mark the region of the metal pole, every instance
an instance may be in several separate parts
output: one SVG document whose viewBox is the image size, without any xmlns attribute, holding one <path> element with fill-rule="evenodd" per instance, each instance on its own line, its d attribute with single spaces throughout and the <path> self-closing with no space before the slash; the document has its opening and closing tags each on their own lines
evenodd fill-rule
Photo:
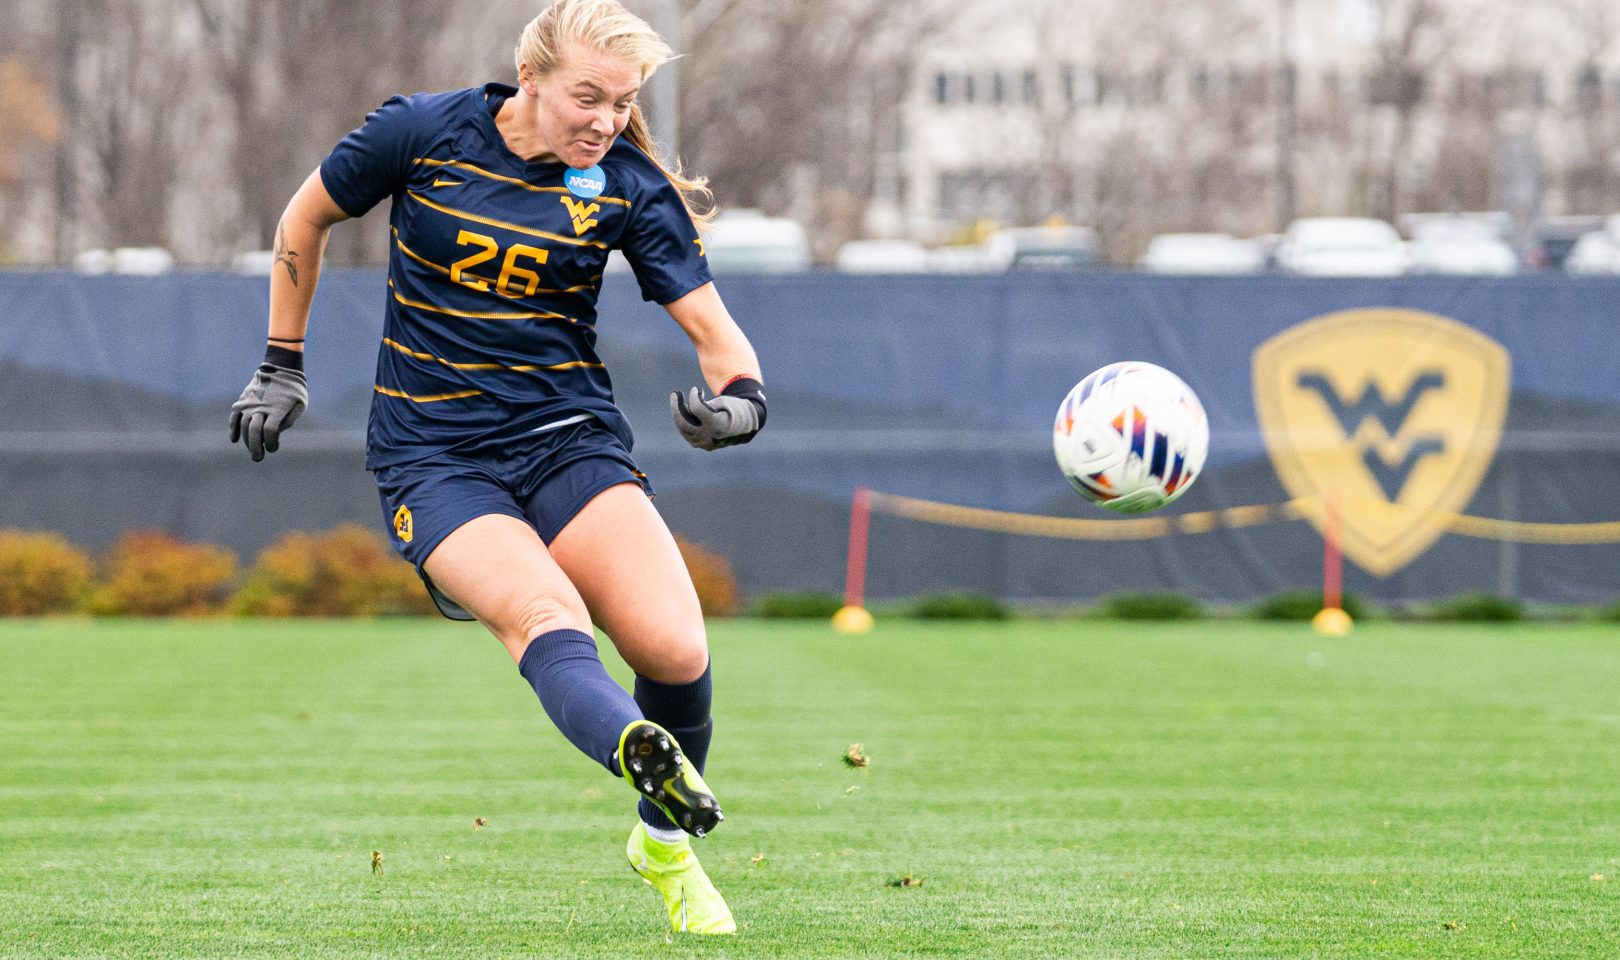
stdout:
<svg viewBox="0 0 1620 960">
<path fill-rule="evenodd" d="M 864 603 L 872 490 L 863 486 L 856 488 L 852 496 L 847 560 L 846 565 L 845 605 L 849 607 L 863 607 Z"/>
<path fill-rule="evenodd" d="M 1504 537 L 1500 545 L 1498 562 L 1496 590 L 1499 596 L 1516 598 L 1521 594 L 1518 574 L 1520 549 L 1517 541 L 1510 537 Z M 1499 461 L 1501 468 L 1501 480 L 1499 486 L 1499 515 L 1508 520 L 1516 520 L 1520 518 L 1518 507 L 1518 480 L 1519 458 L 1514 456 Z"/>
<path fill-rule="evenodd" d="M 1293 52 L 1294 14 L 1295 0 L 1278 0 L 1278 70 L 1276 152 L 1276 227 L 1279 232 L 1286 230 L 1295 217 L 1296 209 L 1295 180 L 1296 92 L 1296 69 Z"/>
<path fill-rule="evenodd" d="M 82 13 L 80 4 L 63 3 L 58 6 L 57 27 L 58 100 L 61 112 L 56 157 L 54 255 L 57 263 L 66 263 L 74 257 L 77 240 L 77 193 L 72 148 L 74 144 L 79 111 L 78 96 L 79 23 Z"/>
<path fill-rule="evenodd" d="M 678 59 L 662 65 L 652 79 L 652 91 L 655 109 L 651 118 L 652 134 L 665 156 L 673 162 L 679 159 Z M 661 36 L 677 53 L 681 52 L 678 0 L 658 0 L 656 27 Z"/>
<path fill-rule="evenodd" d="M 1325 503 L 1326 513 L 1323 532 L 1324 550 L 1323 575 L 1323 609 L 1340 609 L 1343 604 L 1343 576 L 1341 538 L 1341 505 L 1339 495 L 1335 491 L 1329 493 Z"/>
</svg>

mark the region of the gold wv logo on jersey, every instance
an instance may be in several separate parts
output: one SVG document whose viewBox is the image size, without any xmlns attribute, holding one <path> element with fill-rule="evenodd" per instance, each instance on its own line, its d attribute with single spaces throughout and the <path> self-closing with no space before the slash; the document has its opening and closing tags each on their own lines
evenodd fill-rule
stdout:
<svg viewBox="0 0 1620 960">
<path fill-rule="evenodd" d="M 393 518 L 394 531 L 400 540 L 406 543 L 412 542 L 413 536 L 413 521 L 412 514 L 408 507 L 401 505 L 396 512 Z"/>
<path fill-rule="evenodd" d="M 600 205 L 594 202 L 588 203 L 576 200 L 569 196 L 564 196 L 559 199 L 568 209 L 576 236 L 582 236 L 590 229 L 598 225 L 598 221 L 594 217 L 600 210 Z"/>
<path fill-rule="evenodd" d="M 1372 308 L 1337 312 L 1304 322 L 1264 342 L 1253 354 L 1254 394 L 1259 423 L 1279 478 L 1311 523 L 1325 531 L 1329 503 L 1336 503 L 1340 516 L 1343 553 L 1368 572 L 1383 578 L 1403 568 L 1428 549 L 1446 528 L 1450 515 L 1464 510 L 1487 471 L 1501 435 L 1509 398 L 1510 355 L 1500 344 L 1476 330 L 1440 315 L 1408 309 Z"/>
</svg>

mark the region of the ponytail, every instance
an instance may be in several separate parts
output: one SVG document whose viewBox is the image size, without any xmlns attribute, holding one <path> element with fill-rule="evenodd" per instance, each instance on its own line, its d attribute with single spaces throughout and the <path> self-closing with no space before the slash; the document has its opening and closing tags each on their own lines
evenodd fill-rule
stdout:
<svg viewBox="0 0 1620 960">
<path fill-rule="evenodd" d="M 661 158 L 639 104 L 634 104 L 631 109 L 630 119 L 622 135 L 634 146 L 646 155 L 663 174 L 677 189 L 688 214 L 700 230 L 706 228 L 714 217 L 713 192 L 707 187 L 707 177 L 685 177 L 677 159 L 671 167 Z"/>
</svg>

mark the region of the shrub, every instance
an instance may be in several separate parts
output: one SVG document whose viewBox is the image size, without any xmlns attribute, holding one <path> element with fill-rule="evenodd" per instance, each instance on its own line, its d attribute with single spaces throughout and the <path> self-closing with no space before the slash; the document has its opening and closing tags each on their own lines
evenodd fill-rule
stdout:
<svg viewBox="0 0 1620 960">
<path fill-rule="evenodd" d="M 727 560 L 723 555 L 676 536 L 677 544 L 697 593 L 703 614 L 707 617 L 729 617 L 735 615 L 738 607 L 740 590 Z"/>
<path fill-rule="evenodd" d="M 1300 590 L 1281 593 L 1265 599 L 1254 612 L 1257 619 L 1277 621 L 1310 621 L 1322 607 L 1322 593 L 1318 590 Z M 1340 607 L 1355 620 L 1363 619 L 1367 613 L 1367 607 L 1359 597 L 1353 594 L 1344 594 L 1341 599 Z"/>
<path fill-rule="evenodd" d="M 1430 612 L 1430 618 L 1445 621 L 1508 622 L 1523 620 L 1524 616 L 1523 606 L 1518 600 L 1484 593 L 1469 593 L 1438 603 Z"/>
<path fill-rule="evenodd" d="M 843 607 L 843 599 L 831 593 L 815 591 L 779 592 L 767 594 L 759 603 L 755 611 L 759 617 L 786 619 L 813 619 L 826 620 Z"/>
<path fill-rule="evenodd" d="M 1006 620 L 1010 615 L 1008 609 L 997 599 L 989 596 L 967 593 L 946 593 L 923 598 L 913 607 L 912 616 L 923 619 L 998 620 Z"/>
<path fill-rule="evenodd" d="M 92 564 L 90 558 L 59 535 L 48 533 L 0 529 L 0 616 L 29 616 L 70 611 L 81 602 L 91 582 Z"/>
<path fill-rule="evenodd" d="M 1203 613 L 1201 605 L 1196 599 L 1182 594 L 1166 592 L 1142 592 L 1138 593 L 1119 593 L 1102 598 L 1099 605 L 1099 612 L 1106 617 L 1125 620 L 1175 620 L 1200 618 Z"/>
<path fill-rule="evenodd" d="M 244 586 L 232 601 L 232 611 L 245 616 L 361 616 L 423 614 L 434 613 L 434 607 L 414 569 L 398 557 L 379 534 L 357 524 L 346 524 L 322 533 L 290 532 L 260 552 Z"/>
<path fill-rule="evenodd" d="M 91 596 L 90 611 L 100 615 L 156 616 L 182 614 L 195 615 L 218 611 L 228 597 L 238 562 L 232 550 L 215 545 L 185 543 L 161 531 L 133 531 L 125 533 L 109 550 L 103 562 L 101 583 Z"/>
<path fill-rule="evenodd" d="M 1601 609 L 1598 613 L 1599 618 L 1603 620 L 1615 622 L 1620 622 L 1620 602 L 1617 602 Z"/>
</svg>

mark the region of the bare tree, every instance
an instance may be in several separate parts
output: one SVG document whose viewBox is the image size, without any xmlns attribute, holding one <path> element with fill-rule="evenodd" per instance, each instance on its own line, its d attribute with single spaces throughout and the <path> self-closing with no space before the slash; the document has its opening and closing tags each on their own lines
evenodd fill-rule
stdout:
<svg viewBox="0 0 1620 960">
<path fill-rule="evenodd" d="M 952 31 L 965 41 L 961 72 L 996 71 L 1008 108 L 973 112 L 983 162 L 956 172 L 958 213 L 971 219 L 976 202 L 995 215 L 1034 223 L 1054 215 L 1099 227 L 1114 257 L 1129 258 L 1151 233 L 1187 228 L 1256 232 L 1271 228 L 1285 166 L 1278 163 L 1279 97 L 1286 77 L 1276 66 L 1275 4 L 1261 0 L 1030 0 L 1011 17 L 1036 35 L 1035 61 L 1026 67 L 980 41 L 983 23 L 1009 19 L 1008 7 L 957 0 L 679 0 L 682 147 L 690 169 L 711 177 L 722 207 L 755 206 L 804 218 L 822 257 L 860 231 L 876 197 L 897 200 L 897 159 L 903 152 L 903 109 L 937 39 Z M 0 51 L 0 243 L 68 256 L 81 247 L 158 242 L 195 261 L 268 244 L 286 200 L 332 145 L 389 95 L 511 77 L 510 45 L 544 0 L 255 0 L 14 0 L 19 6 Z M 1520 13 L 1505 0 L 1382 0 L 1368 76 L 1303 68 L 1295 140 L 1299 212 L 1396 214 L 1408 210 L 1484 206 L 1509 122 L 1501 87 L 1461 72 L 1465 44 L 1475 68 L 1513 82 L 1529 77 L 1538 93 L 1516 128 L 1546 136 L 1547 181 L 1568 208 L 1603 210 L 1620 206 L 1620 101 L 1614 83 L 1620 12 L 1612 0 L 1547 0 L 1548 14 L 1571 27 L 1563 58 L 1518 63 L 1512 24 Z M 340 229 L 331 262 L 378 262 L 387 250 L 381 217 Z M 53 113 L 60 121 L 53 191 L 4 181 L 3 166 L 46 170 Z M 1574 95 L 1541 104 L 1542 81 L 1569 85 Z M 656 0 L 626 1 L 654 21 Z"/>
<path fill-rule="evenodd" d="M 1079 6 L 1060 2 L 1046 5 L 1037 26 L 1037 60 L 1050 66 L 1052 95 L 1041 99 L 1035 133 L 1038 177 L 1047 184 L 1047 212 L 1059 212 L 1098 228 L 1105 254 L 1116 260 L 1132 259 L 1154 233 L 1190 229 L 1238 230 L 1252 227 L 1252 212 L 1263 200 L 1275 166 L 1266 162 L 1271 118 L 1266 108 L 1270 90 L 1262 69 L 1235 67 L 1236 62 L 1259 60 L 1254 38 L 1267 35 L 1252 13 L 1241 5 L 1215 0 L 1194 10 L 1160 0 Z"/>
<path fill-rule="evenodd" d="M 78 150 L 85 171 L 88 203 L 81 203 L 79 214 L 98 224 L 100 246 L 167 243 L 169 218 L 178 185 L 174 173 L 178 151 L 177 134 L 182 115 L 177 105 L 183 103 L 195 72 L 176 36 L 177 8 L 168 0 L 83 0 L 81 21 L 94 27 L 84 33 L 78 64 L 73 65 L 80 93 L 78 116 L 70 118 L 65 145 Z"/>
<path fill-rule="evenodd" d="M 226 0 L 193 0 L 205 30 L 211 66 L 227 99 L 223 109 L 235 132 L 228 165 L 241 198 L 242 231 L 252 245 L 268 246 L 284 206 L 300 182 L 344 133 L 360 124 L 366 112 L 394 93 L 448 86 L 459 65 L 442 63 L 429 55 L 458 7 L 438 0 L 401 0 L 381 6 L 356 0 L 263 0 L 249 5 Z"/>
<path fill-rule="evenodd" d="M 1413 125 L 1426 103 L 1434 100 L 1433 84 L 1443 75 L 1458 44 L 1471 37 L 1477 24 L 1477 12 L 1459 11 L 1456 6 L 1436 0 L 1384 0 L 1379 7 L 1380 21 L 1375 46 L 1375 65 L 1367 94 L 1382 136 L 1368 138 L 1370 152 L 1362 172 L 1363 194 L 1369 212 L 1389 221 L 1406 206 L 1403 194 L 1403 173 L 1413 167 Z"/>
<path fill-rule="evenodd" d="M 1565 176 L 1566 205 L 1571 210 L 1592 211 L 1610 210 L 1620 207 L 1620 120 L 1617 99 L 1612 85 L 1605 83 L 1602 67 L 1606 56 L 1620 47 L 1620 11 L 1608 0 L 1558 0 L 1551 8 L 1570 23 L 1580 41 L 1580 48 L 1570 64 L 1574 89 L 1561 118 L 1568 134 L 1562 139 L 1568 151 Z"/>
<path fill-rule="evenodd" d="M 44 165 L 48 146 L 58 140 L 60 123 L 43 83 L 19 55 L 0 58 L 0 222 L 10 223 L 29 198 L 17 188 L 31 181 L 37 183 L 41 178 L 28 176 L 26 170 Z M 0 264 L 18 256 L 0 235 Z"/>
<path fill-rule="evenodd" d="M 881 145 L 892 142 L 900 124 L 899 105 L 910 82 L 914 45 L 937 29 L 948 13 L 928 0 L 807 0 L 789 5 L 771 0 L 699 0 L 684 7 L 682 34 L 687 50 L 682 65 L 681 114 L 683 149 L 693 168 L 713 179 L 721 205 L 761 207 L 778 213 L 796 205 L 810 218 L 821 254 L 858 230 L 860 214 L 872 196 Z"/>
<path fill-rule="evenodd" d="M 59 134 L 59 118 L 51 107 L 47 89 L 42 81 L 19 56 L 0 58 L 0 186 L 16 183 L 20 178 L 21 155 L 55 141 Z"/>
</svg>

